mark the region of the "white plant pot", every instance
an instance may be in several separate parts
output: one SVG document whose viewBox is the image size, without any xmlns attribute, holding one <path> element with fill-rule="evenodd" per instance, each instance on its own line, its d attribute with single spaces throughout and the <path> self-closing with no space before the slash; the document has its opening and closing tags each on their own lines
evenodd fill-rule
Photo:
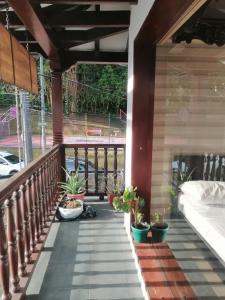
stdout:
<svg viewBox="0 0 225 300">
<path fill-rule="evenodd" d="M 81 206 L 76 208 L 64 208 L 59 206 L 59 210 L 61 217 L 63 217 L 65 219 L 75 218 L 79 216 L 83 211 L 83 201 L 79 200 L 75 200 L 80 202 Z"/>
</svg>

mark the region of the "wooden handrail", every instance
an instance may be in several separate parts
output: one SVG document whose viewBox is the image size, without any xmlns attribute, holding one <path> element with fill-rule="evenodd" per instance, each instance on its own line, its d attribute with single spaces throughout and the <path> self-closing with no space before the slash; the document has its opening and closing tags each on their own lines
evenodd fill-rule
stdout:
<svg viewBox="0 0 225 300">
<path fill-rule="evenodd" d="M 84 148 L 84 149 L 88 148 L 97 148 L 95 147 L 100 148 L 124 148 L 125 150 L 125 144 L 63 144 L 63 147 L 66 148 L 81 148 L 79 149 Z"/>
<path fill-rule="evenodd" d="M 40 157 L 36 159 L 32 162 L 26 167 L 22 170 L 7 180 L 7 182 L 3 184 L 3 188 L 0 191 L 0 205 L 15 189 L 15 187 L 18 187 L 26 181 L 26 180 L 36 169 L 39 166 L 51 155 L 58 152 L 60 150 L 60 146 L 56 145 L 47 152 Z"/>
<path fill-rule="evenodd" d="M 83 173 L 86 179 L 87 195 L 104 195 L 107 190 L 107 186 L 109 179 L 109 174 L 113 174 L 113 184 L 117 184 L 117 177 L 122 165 L 124 169 L 124 160 L 125 144 L 66 144 L 55 146 L 45 154 L 38 158 L 17 174 L 10 178 L 3 186 L 0 192 L 0 282 L 2 293 L 2 299 L 6 300 L 10 300 L 12 296 L 11 292 L 16 293 L 21 291 L 20 282 L 20 278 L 27 275 L 27 264 L 32 262 L 33 253 L 38 250 L 37 245 L 43 241 L 43 233 L 46 237 L 46 230 L 56 205 L 59 193 L 58 182 L 63 180 L 63 175 L 61 166 L 65 166 L 65 149 L 72 149 L 74 154 L 74 170 L 78 165 L 78 159 L 80 150 L 84 152 L 85 170 Z M 94 182 L 93 192 L 88 191 L 88 179 L 90 174 L 93 174 Z M 94 161 L 93 169 L 89 171 L 89 158 L 90 152 L 94 152 L 92 156 Z M 104 189 L 100 190 L 99 181 L 100 175 L 105 183 Z M 99 155 L 102 155 L 104 169 L 99 169 Z M 119 161 L 117 156 L 119 153 L 121 156 Z"/>
<path fill-rule="evenodd" d="M 61 169 L 62 157 L 61 152 L 62 146 L 56 146 L 30 164 L 23 170 L 9 179 L 0 192 L 0 283 L 2 291 L 2 299 L 9 300 L 12 298 L 10 291 L 14 293 L 21 292 L 20 281 L 20 277 L 27 275 L 27 263 L 31 263 L 32 254 L 36 251 L 36 245 L 44 240 L 39 237 L 44 233 L 44 229 L 49 222 L 58 196 L 58 182 L 61 181 Z"/>
</svg>

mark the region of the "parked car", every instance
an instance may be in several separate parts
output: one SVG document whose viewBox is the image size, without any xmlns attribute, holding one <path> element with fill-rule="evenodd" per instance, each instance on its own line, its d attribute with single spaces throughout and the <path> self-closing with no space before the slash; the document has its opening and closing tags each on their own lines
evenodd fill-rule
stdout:
<svg viewBox="0 0 225 300">
<path fill-rule="evenodd" d="M 95 168 L 94 164 L 90 161 L 88 161 L 88 188 L 90 192 L 93 192 L 95 189 Z M 74 172 L 75 172 L 75 162 L 74 158 L 71 158 L 67 157 L 66 160 L 66 168 L 69 173 Z M 99 190 L 103 190 L 104 189 L 103 184 L 104 186 L 104 169 L 100 168 L 98 170 L 98 182 Z M 85 160 L 83 159 L 78 159 L 79 171 L 79 175 L 81 178 L 85 176 Z"/>
<path fill-rule="evenodd" d="M 5 151 L 1 151 L 0 154 L 0 176 L 14 175 L 12 174 L 14 174 L 24 167 L 24 163 L 21 159 L 21 161 L 19 161 L 19 157 L 11 153 Z"/>
</svg>

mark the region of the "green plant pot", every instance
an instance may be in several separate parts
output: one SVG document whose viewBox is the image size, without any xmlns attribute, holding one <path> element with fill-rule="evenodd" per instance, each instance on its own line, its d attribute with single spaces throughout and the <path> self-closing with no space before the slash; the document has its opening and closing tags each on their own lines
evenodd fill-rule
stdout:
<svg viewBox="0 0 225 300">
<path fill-rule="evenodd" d="M 147 238 L 147 235 L 149 231 L 150 227 L 150 225 L 143 226 L 143 228 L 137 228 L 132 225 L 131 224 L 132 233 L 134 241 L 140 243 L 146 242 Z"/>
<path fill-rule="evenodd" d="M 152 237 L 152 241 L 156 243 L 160 243 L 164 241 L 166 239 L 169 227 L 168 224 L 165 224 L 165 226 L 161 227 L 154 225 L 151 226 Z"/>
</svg>

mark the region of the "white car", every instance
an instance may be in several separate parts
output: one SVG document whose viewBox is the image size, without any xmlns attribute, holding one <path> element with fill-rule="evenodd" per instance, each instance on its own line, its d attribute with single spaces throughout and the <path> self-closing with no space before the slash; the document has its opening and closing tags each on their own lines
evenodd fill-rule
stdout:
<svg viewBox="0 0 225 300">
<path fill-rule="evenodd" d="M 24 162 L 22 161 L 20 162 L 18 157 L 15 155 L 5 151 L 1 151 L 0 154 L 0 176 L 12 175 L 21 170 L 24 166 Z"/>
</svg>

